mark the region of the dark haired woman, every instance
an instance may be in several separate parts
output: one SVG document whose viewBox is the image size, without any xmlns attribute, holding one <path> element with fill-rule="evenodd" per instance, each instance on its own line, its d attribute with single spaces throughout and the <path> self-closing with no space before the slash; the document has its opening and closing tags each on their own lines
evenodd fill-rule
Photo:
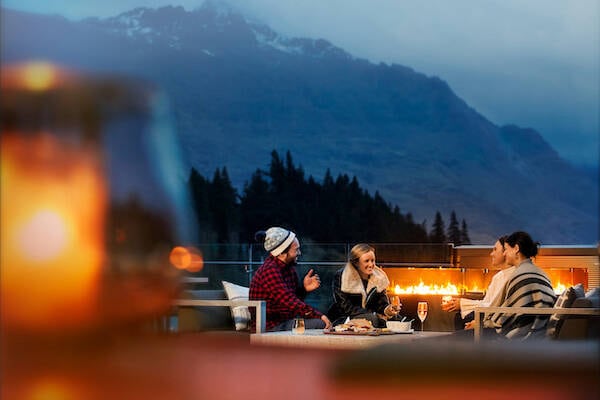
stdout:
<svg viewBox="0 0 600 400">
<path fill-rule="evenodd" d="M 504 246 L 504 254 L 507 264 L 517 267 L 507 282 L 502 295 L 498 303 L 491 306 L 499 305 L 505 307 L 532 307 L 541 308 L 552 307 L 556 299 L 549 277 L 540 268 L 533 264 L 532 257 L 537 256 L 539 243 L 533 241 L 529 234 L 525 232 L 519 231 L 513 233 L 506 238 Z M 549 315 L 544 315 L 493 314 L 489 321 L 499 334 L 511 339 L 519 338 L 526 339 L 544 336 Z"/>
<path fill-rule="evenodd" d="M 351 249 L 346 266 L 336 272 L 333 282 L 333 289 L 334 303 L 327 314 L 332 321 L 334 326 L 348 318 L 363 318 L 369 320 L 374 327 L 386 327 L 385 320 L 395 316 L 399 313 L 399 307 L 390 304 L 386 291 L 390 282 L 385 272 L 375 264 L 375 249 L 364 242 L 356 245 Z"/>
</svg>

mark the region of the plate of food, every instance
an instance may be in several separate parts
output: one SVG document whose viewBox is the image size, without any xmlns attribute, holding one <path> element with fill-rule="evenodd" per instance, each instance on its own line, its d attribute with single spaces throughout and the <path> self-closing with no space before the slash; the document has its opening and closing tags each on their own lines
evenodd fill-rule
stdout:
<svg viewBox="0 0 600 400">
<path fill-rule="evenodd" d="M 327 334 L 344 335 L 360 335 L 375 336 L 381 334 L 381 329 L 374 328 L 372 324 L 369 320 L 365 319 L 358 318 L 356 319 L 348 319 L 343 323 L 335 326 L 328 330 L 323 331 Z"/>
</svg>

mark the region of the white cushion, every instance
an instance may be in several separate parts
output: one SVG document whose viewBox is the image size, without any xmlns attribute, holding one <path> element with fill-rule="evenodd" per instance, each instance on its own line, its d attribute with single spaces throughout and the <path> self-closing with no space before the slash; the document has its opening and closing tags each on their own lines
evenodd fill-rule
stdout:
<svg viewBox="0 0 600 400">
<path fill-rule="evenodd" d="M 225 292 L 230 301 L 240 301 L 242 300 L 247 301 L 249 298 L 249 288 L 231 283 L 226 281 L 222 281 Z M 232 315 L 235 325 L 237 331 L 248 329 L 248 324 L 250 320 L 250 312 L 247 306 L 236 306 L 231 308 Z"/>
</svg>

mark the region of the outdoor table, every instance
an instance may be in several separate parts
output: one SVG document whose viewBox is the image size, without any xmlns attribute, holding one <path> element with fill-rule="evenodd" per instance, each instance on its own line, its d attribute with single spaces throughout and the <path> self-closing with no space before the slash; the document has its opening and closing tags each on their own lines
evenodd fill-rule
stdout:
<svg viewBox="0 0 600 400">
<path fill-rule="evenodd" d="M 446 336 L 452 334 L 449 332 L 415 331 L 411 333 L 400 333 L 373 335 L 361 335 L 325 333 L 322 329 L 307 329 L 304 334 L 294 334 L 290 331 L 281 331 L 252 334 L 250 337 L 251 344 L 258 345 L 265 345 L 339 349 L 359 349 L 378 345 L 386 343 L 409 343 L 421 339 Z"/>
</svg>

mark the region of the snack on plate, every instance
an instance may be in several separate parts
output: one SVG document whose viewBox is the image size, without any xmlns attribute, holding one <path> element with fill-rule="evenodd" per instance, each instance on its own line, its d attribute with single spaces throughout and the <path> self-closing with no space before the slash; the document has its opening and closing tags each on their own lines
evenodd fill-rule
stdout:
<svg viewBox="0 0 600 400">
<path fill-rule="evenodd" d="M 375 331 L 375 329 L 370 321 L 366 319 L 358 318 L 356 319 L 352 319 L 342 324 L 336 325 L 333 329 L 337 332 L 352 332 L 357 333 L 370 332 Z"/>
</svg>

